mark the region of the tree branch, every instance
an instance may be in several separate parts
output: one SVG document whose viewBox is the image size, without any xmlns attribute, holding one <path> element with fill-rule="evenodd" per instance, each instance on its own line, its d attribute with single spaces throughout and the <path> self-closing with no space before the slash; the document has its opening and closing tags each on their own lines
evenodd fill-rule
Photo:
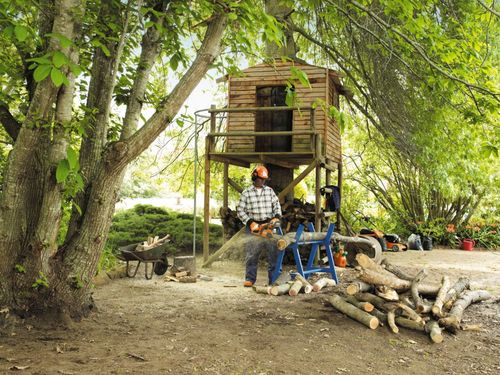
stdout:
<svg viewBox="0 0 500 375">
<path fill-rule="evenodd" d="M 21 126 L 19 123 L 10 112 L 8 106 L 4 103 L 0 102 L 0 122 L 4 128 L 7 133 L 12 139 L 15 142 L 19 133 Z"/>
<path fill-rule="evenodd" d="M 187 71 L 169 95 L 161 105 L 159 110 L 146 122 L 144 126 L 134 133 L 127 141 L 127 149 L 119 159 L 116 164 L 117 167 L 121 166 L 123 167 L 145 150 L 168 126 L 184 102 L 201 80 L 206 73 L 210 66 L 218 55 L 222 37 L 226 27 L 227 17 L 221 10 L 215 12 L 207 28 L 204 39 L 195 59 Z"/>
<path fill-rule="evenodd" d="M 390 30 L 407 42 L 428 64 L 449 79 L 460 83 L 477 91 L 491 96 L 495 99 L 500 101 L 499 96 L 500 94 L 491 91 L 483 87 L 466 81 L 447 72 L 429 57 L 422 46 L 418 42 L 411 40 L 408 36 L 389 24 L 366 7 L 354 0 L 348 0 L 352 5 L 366 13 L 373 19 L 382 25 L 388 30 Z M 341 11 L 343 13 L 347 15 L 347 11 L 341 8 L 337 5 L 331 2 L 331 4 Z"/>
</svg>

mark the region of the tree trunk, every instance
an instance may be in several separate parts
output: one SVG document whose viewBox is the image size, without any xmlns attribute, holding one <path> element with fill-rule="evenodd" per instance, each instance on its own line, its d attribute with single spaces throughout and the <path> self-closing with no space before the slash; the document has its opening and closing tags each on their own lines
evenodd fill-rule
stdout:
<svg viewBox="0 0 500 375">
<path fill-rule="evenodd" d="M 61 184 L 56 183 L 55 172 L 58 162 L 66 156 L 66 135 L 57 128 L 70 118 L 73 97 L 71 75 L 66 71 L 69 84 L 56 88 L 49 77 L 38 83 L 28 112 L 10 156 L 5 174 L 0 201 L 0 264 L 0 306 L 7 306 L 13 310 L 30 313 L 54 310 L 76 317 L 84 315 L 93 307 L 91 286 L 102 250 L 107 239 L 115 204 L 126 166 L 151 144 L 167 127 L 189 95 L 205 74 L 217 56 L 227 20 L 224 10 L 215 6 L 215 12 L 209 19 L 204 39 L 193 62 L 177 85 L 161 104 L 154 115 L 137 131 L 128 138 L 126 130 L 134 130 L 141 106 L 130 104 L 130 116 L 123 128 L 125 136 L 118 142 L 111 143 L 97 155 L 87 177 L 93 182 L 87 186 L 87 201 L 82 209 L 82 215 L 76 220 L 63 246 L 57 248 L 56 242 L 61 214 Z M 84 9 L 77 0 L 56 0 L 52 33 L 74 41 L 75 17 L 82 15 L 74 9 Z M 132 101 L 141 102 L 150 67 L 142 64 L 137 75 L 136 90 L 131 93 Z M 61 51 L 68 57 L 71 51 L 59 47 L 59 39 L 52 37 L 47 51 Z M 144 42 L 142 48 L 150 52 L 145 60 L 152 64 L 155 58 L 156 42 L 149 45 Z M 110 106 L 111 89 L 104 89 L 107 99 L 98 100 L 99 105 Z M 106 109 L 103 108 L 101 124 L 106 124 Z"/>
</svg>

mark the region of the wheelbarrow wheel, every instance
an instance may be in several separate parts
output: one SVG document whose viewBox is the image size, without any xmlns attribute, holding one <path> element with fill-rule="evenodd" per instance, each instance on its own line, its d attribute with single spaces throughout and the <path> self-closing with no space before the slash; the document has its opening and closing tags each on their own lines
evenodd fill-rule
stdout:
<svg viewBox="0 0 500 375">
<path fill-rule="evenodd" d="M 164 275 L 166 272 L 168 268 L 168 260 L 165 258 L 164 260 L 156 262 L 154 266 L 154 273 L 159 276 Z"/>
</svg>

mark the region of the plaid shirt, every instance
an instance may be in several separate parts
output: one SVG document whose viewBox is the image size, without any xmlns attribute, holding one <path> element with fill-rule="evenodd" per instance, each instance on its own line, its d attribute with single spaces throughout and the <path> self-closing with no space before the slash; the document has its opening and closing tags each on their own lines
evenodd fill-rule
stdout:
<svg viewBox="0 0 500 375">
<path fill-rule="evenodd" d="M 265 221 L 274 217 L 274 216 L 282 214 L 281 207 L 277 196 L 272 188 L 264 185 L 262 188 L 256 188 L 254 185 L 244 190 L 241 195 L 237 208 L 237 214 L 239 219 L 245 224 L 251 219 L 257 221 Z"/>
</svg>

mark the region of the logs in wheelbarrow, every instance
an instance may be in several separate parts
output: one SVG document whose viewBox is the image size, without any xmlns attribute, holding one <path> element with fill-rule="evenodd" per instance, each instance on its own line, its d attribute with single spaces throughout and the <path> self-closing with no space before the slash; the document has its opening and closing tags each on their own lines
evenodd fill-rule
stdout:
<svg viewBox="0 0 500 375">
<path fill-rule="evenodd" d="M 126 273 L 127 277 L 134 278 L 141 263 L 144 263 L 145 267 L 145 278 L 149 280 L 153 277 L 153 273 L 160 275 L 164 275 L 168 268 L 167 249 L 167 243 L 160 244 L 160 245 L 151 249 L 142 251 L 135 251 L 138 243 L 118 248 L 119 252 L 117 258 L 126 262 Z M 129 263 L 136 261 L 138 264 L 134 267 Z M 149 271 L 149 265 L 152 264 L 152 269 Z"/>
</svg>

